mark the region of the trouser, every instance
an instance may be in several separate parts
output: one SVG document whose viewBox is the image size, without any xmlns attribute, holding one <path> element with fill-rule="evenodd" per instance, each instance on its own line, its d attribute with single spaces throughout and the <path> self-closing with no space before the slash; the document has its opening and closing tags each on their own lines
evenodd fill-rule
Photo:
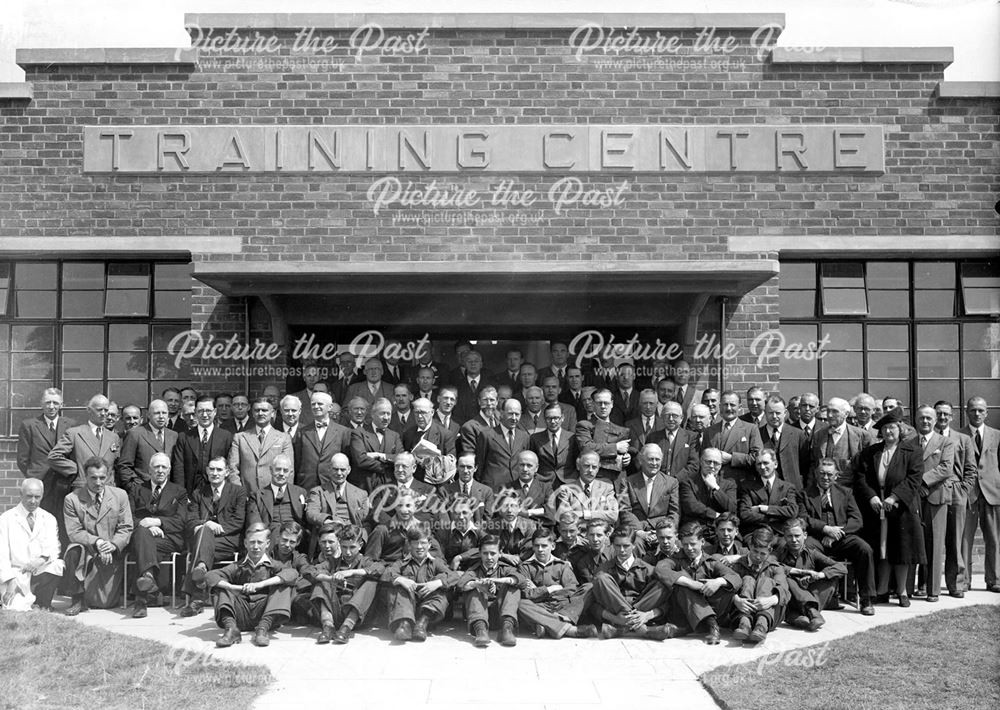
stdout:
<svg viewBox="0 0 1000 710">
<path fill-rule="evenodd" d="M 639 595 L 624 593 L 612 576 L 604 572 L 599 572 L 594 578 L 592 592 L 592 604 L 599 609 L 617 615 L 625 614 L 633 610 L 642 611 L 650 611 L 665 605 L 667 598 L 667 591 L 660 582 L 654 580 L 649 583 Z M 595 616 L 601 618 L 600 614 L 595 610 Z"/>
<path fill-rule="evenodd" d="M 48 572 L 43 572 L 32 575 L 30 582 L 31 593 L 35 595 L 35 605 L 42 607 L 51 607 L 53 597 L 61 580 L 61 576 Z"/>
<path fill-rule="evenodd" d="M 322 582 L 314 585 L 311 595 L 311 602 L 319 618 L 324 610 L 332 615 L 335 627 L 342 624 L 348 613 L 353 609 L 357 615 L 359 626 L 363 623 L 375 600 L 378 587 L 376 580 L 366 579 L 354 589 L 348 588 L 337 588 L 335 582 Z"/>
<path fill-rule="evenodd" d="M 735 627 L 743 617 L 753 622 L 760 617 L 766 618 L 768 625 L 768 631 L 772 630 L 783 621 L 785 613 L 785 605 L 778 604 L 766 610 L 755 612 L 752 617 L 741 613 L 735 605 L 730 607 L 729 611 L 720 621 L 725 625 Z M 748 599 L 777 595 L 774 578 L 763 576 L 757 578 L 750 576 L 744 576 L 742 582 L 741 588 L 738 593 L 741 597 Z"/>
<path fill-rule="evenodd" d="M 859 597 L 863 600 L 869 600 L 876 594 L 875 566 L 872 548 L 865 540 L 855 534 L 846 534 L 839 540 L 834 542 L 825 549 L 819 541 L 811 537 L 807 539 L 807 543 L 816 549 L 824 552 L 837 560 L 845 560 L 851 563 L 857 582 Z"/>
<path fill-rule="evenodd" d="M 118 550 L 113 554 L 110 564 L 103 564 L 99 554 L 89 551 L 79 544 L 71 544 L 65 553 L 62 586 L 68 595 L 73 596 L 83 595 L 87 605 L 92 608 L 113 608 L 119 604 L 124 571 L 122 554 Z"/>
<path fill-rule="evenodd" d="M 519 603 L 517 611 L 520 618 L 525 624 L 543 627 L 548 634 L 556 638 L 560 638 L 573 626 L 577 624 L 590 600 L 592 593 L 592 585 L 588 583 L 578 587 L 568 596 L 562 596 L 542 601 L 536 601 L 522 598 Z"/>
<path fill-rule="evenodd" d="M 271 630 L 276 629 L 289 618 L 292 593 L 292 587 L 282 585 L 251 594 L 225 589 L 215 589 L 215 621 L 220 628 L 225 628 L 225 617 L 234 617 L 239 631 L 252 631 L 266 619 Z"/>
<path fill-rule="evenodd" d="M 818 611 L 825 609 L 837 590 L 839 579 L 802 580 L 794 579 L 789 579 L 790 600 L 788 606 L 788 612 L 794 616 L 807 614 L 807 608 L 814 608 Z"/>
<path fill-rule="evenodd" d="M 696 630 L 707 618 L 714 617 L 721 619 L 726 617 L 732 606 L 732 601 L 735 594 L 733 590 L 720 590 L 710 597 L 706 597 L 700 592 L 675 584 L 670 591 L 670 599 L 668 607 L 668 620 L 682 628 Z"/>
<path fill-rule="evenodd" d="M 942 575 L 944 570 L 946 546 L 945 541 L 948 513 L 948 504 L 934 504 L 924 500 L 922 506 L 922 519 L 927 565 L 921 565 L 923 579 L 926 584 L 927 596 L 939 596 L 940 592 Z"/>
<path fill-rule="evenodd" d="M 998 584 L 998 568 L 1000 568 L 1000 546 L 997 541 L 1000 536 L 1000 505 L 990 505 L 980 491 L 977 500 L 968 507 L 964 533 L 963 552 L 966 568 L 967 588 L 971 588 L 972 564 L 974 540 L 976 528 L 981 527 L 983 534 L 985 549 L 985 570 L 984 579 L 987 587 Z"/>
<path fill-rule="evenodd" d="M 203 563 L 209 571 L 213 568 L 217 560 L 224 559 L 231 559 L 239 552 L 239 536 L 217 536 L 205 526 L 202 526 L 198 533 L 194 538 L 192 550 L 192 565 L 185 580 L 183 591 L 187 594 L 194 595 L 198 591 L 191 579 L 190 573 L 199 563 Z"/>
<path fill-rule="evenodd" d="M 495 627 L 498 620 L 511 619 L 516 624 L 518 608 L 521 597 L 519 589 L 506 585 L 497 585 L 496 595 L 491 595 L 487 592 L 479 588 L 475 588 L 463 594 L 465 613 L 470 633 L 477 621 L 484 621 L 488 627 Z"/>
<path fill-rule="evenodd" d="M 178 544 L 176 540 L 170 537 L 154 537 L 147 528 L 138 525 L 134 530 L 131 542 L 132 551 L 136 564 L 136 578 L 148 572 L 152 573 L 153 577 L 157 578 L 160 560 L 174 553 L 183 551 L 183 544 Z"/>
<path fill-rule="evenodd" d="M 448 606 L 447 595 L 443 589 L 439 589 L 424 597 L 418 599 L 414 593 L 409 590 L 393 585 L 388 595 L 389 613 L 389 623 L 392 628 L 399 622 L 406 621 L 415 622 L 420 615 L 427 616 L 430 623 L 434 623 L 443 618 Z"/>
<path fill-rule="evenodd" d="M 965 591 L 968 582 L 965 557 L 963 553 L 963 541 L 968 507 L 967 498 L 963 490 L 956 487 L 953 491 L 953 498 L 948 508 L 945 536 L 945 564 L 944 568 L 945 582 L 949 592 Z"/>
</svg>

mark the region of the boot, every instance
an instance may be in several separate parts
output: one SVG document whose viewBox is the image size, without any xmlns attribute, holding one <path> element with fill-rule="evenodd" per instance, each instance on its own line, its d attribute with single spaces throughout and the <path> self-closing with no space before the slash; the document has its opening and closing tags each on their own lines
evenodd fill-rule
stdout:
<svg viewBox="0 0 1000 710">
<path fill-rule="evenodd" d="M 317 638 L 316 644 L 322 645 L 330 643 L 336 633 L 332 624 L 324 624 L 321 632 Z"/>
<path fill-rule="evenodd" d="M 413 630 L 413 640 L 419 642 L 425 642 L 428 636 L 428 628 L 429 620 L 426 615 L 421 615 L 416 624 Z"/>
<path fill-rule="evenodd" d="M 736 629 L 733 634 L 733 638 L 738 641 L 743 641 L 747 639 L 751 632 L 751 622 L 749 617 L 745 616 L 741 616 Z"/>
<path fill-rule="evenodd" d="M 820 611 L 814 608 L 809 608 L 808 611 L 809 620 L 808 618 L 807 630 L 811 632 L 817 631 L 825 624 L 825 620 Z"/>
<path fill-rule="evenodd" d="M 144 595 L 140 594 L 135 598 L 134 607 L 133 618 L 140 619 L 147 617 L 147 604 Z"/>
<path fill-rule="evenodd" d="M 758 616 L 752 630 L 746 640 L 747 643 L 756 644 L 764 641 L 768 632 L 768 620 L 763 616 Z"/>
<path fill-rule="evenodd" d="M 265 618 L 257 625 L 252 642 L 256 645 L 262 647 L 267 647 L 270 643 L 269 633 L 270 629 L 270 622 Z"/>
<path fill-rule="evenodd" d="M 398 642 L 405 642 L 410 641 L 413 637 L 413 624 L 408 620 L 403 620 L 397 624 L 394 634 L 394 640 Z"/>
<path fill-rule="evenodd" d="M 84 594 L 77 594 L 71 596 L 71 606 L 65 611 L 65 615 L 72 617 L 78 615 L 85 610 L 84 598 Z"/>
<path fill-rule="evenodd" d="M 501 646 L 512 647 L 517 644 L 514 629 L 514 621 L 509 618 L 505 618 L 502 623 L 502 627 L 498 636 L 498 641 Z"/>
<path fill-rule="evenodd" d="M 660 641 L 672 638 L 677 634 L 678 628 L 676 625 L 668 623 L 661 626 L 656 626 L 648 627 L 643 637 L 647 639 Z"/>
<path fill-rule="evenodd" d="M 147 571 L 136 580 L 136 588 L 139 592 L 146 593 L 152 592 L 157 589 L 157 584 L 153 574 L 149 571 Z"/>
<path fill-rule="evenodd" d="M 343 645 L 348 643 L 352 629 L 345 624 L 341 626 L 331 638 L 331 639 L 334 644 Z"/>
<path fill-rule="evenodd" d="M 587 624 L 571 627 L 567 632 L 566 636 L 574 638 L 597 638 L 599 635 L 599 631 L 595 625 Z"/>
<path fill-rule="evenodd" d="M 488 647 L 490 643 L 490 639 L 486 622 L 480 620 L 475 622 L 474 622 L 472 630 L 474 637 L 474 646 L 480 648 Z"/>
<path fill-rule="evenodd" d="M 223 636 L 216 641 L 216 646 L 220 648 L 228 647 L 240 643 L 242 639 L 241 634 L 237 626 L 234 618 L 230 616 L 225 618 L 224 622 L 225 626 L 225 630 Z"/>
</svg>

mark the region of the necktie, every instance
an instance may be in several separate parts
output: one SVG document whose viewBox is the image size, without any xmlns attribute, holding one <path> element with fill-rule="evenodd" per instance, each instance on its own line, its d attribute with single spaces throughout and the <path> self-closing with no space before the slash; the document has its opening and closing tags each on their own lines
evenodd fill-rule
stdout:
<svg viewBox="0 0 1000 710">
<path fill-rule="evenodd" d="M 523 483 L 522 488 L 522 492 L 524 497 L 526 498 L 528 497 L 529 485 Z"/>
<path fill-rule="evenodd" d="M 975 433 L 976 455 L 976 461 L 977 465 L 980 463 L 980 459 L 982 450 L 983 442 L 981 431 L 977 429 Z"/>
<path fill-rule="evenodd" d="M 98 510 L 100 510 L 102 503 L 102 496 L 100 493 L 96 493 L 94 497 L 95 501 L 95 505 Z"/>
<path fill-rule="evenodd" d="M 779 435 L 777 430 L 772 430 L 772 434 L 771 439 L 772 447 L 776 450 L 778 449 Z"/>
<path fill-rule="evenodd" d="M 507 429 L 507 440 L 509 448 L 513 448 L 514 444 L 514 433 L 512 429 Z"/>
<path fill-rule="evenodd" d="M 162 429 L 157 429 L 157 439 L 158 445 L 162 450 L 164 443 L 164 437 Z"/>
<path fill-rule="evenodd" d="M 591 485 L 588 483 L 584 484 L 583 489 L 585 496 L 589 498 L 590 497 Z"/>
<path fill-rule="evenodd" d="M 264 429 L 260 429 L 258 433 L 258 439 L 261 445 L 264 443 L 265 434 L 265 430 Z"/>
<path fill-rule="evenodd" d="M 103 430 L 103 427 L 99 426 L 96 429 L 96 436 L 99 446 L 102 442 Z"/>
<path fill-rule="evenodd" d="M 803 430 L 805 434 L 807 442 L 807 443 L 811 444 L 812 436 L 812 429 L 810 426 L 806 426 Z"/>
<path fill-rule="evenodd" d="M 824 505 L 832 509 L 832 501 L 831 494 L 828 488 L 824 495 Z"/>
<path fill-rule="evenodd" d="M 670 431 L 666 436 L 664 454 L 667 462 L 665 462 L 667 470 L 670 470 L 672 463 L 673 449 L 675 433 Z"/>
<path fill-rule="evenodd" d="M 920 442 L 922 450 L 923 449 L 927 447 L 927 445 L 929 438 L 927 435 L 921 435 Z"/>
<path fill-rule="evenodd" d="M 469 381 L 470 388 L 474 391 L 476 391 L 478 386 L 478 378 L 470 378 Z"/>
<path fill-rule="evenodd" d="M 462 485 L 462 493 L 464 496 L 468 496 L 471 494 L 470 491 L 470 484 L 466 483 Z"/>
<path fill-rule="evenodd" d="M 551 433 L 551 445 L 553 452 L 558 452 L 558 435 L 555 433 Z"/>
<path fill-rule="evenodd" d="M 284 495 L 284 488 L 282 485 L 275 493 L 274 499 L 276 504 L 282 502 Z"/>
<path fill-rule="evenodd" d="M 651 504 L 653 484 L 655 477 L 653 478 L 646 478 L 646 496 L 647 510 L 650 508 Z"/>
<path fill-rule="evenodd" d="M 684 397 L 685 392 L 683 387 L 678 388 L 675 399 L 678 403 L 683 403 Z"/>
<path fill-rule="evenodd" d="M 162 486 L 155 486 L 153 490 L 152 500 L 152 504 L 155 508 L 159 503 L 162 490 Z"/>
<path fill-rule="evenodd" d="M 29 530 L 33 531 L 35 522 L 34 512 L 29 512 L 27 515 L 27 521 L 29 528 Z"/>
<path fill-rule="evenodd" d="M 49 420 L 48 425 L 50 431 L 55 432 L 56 430 L 56 425 L 54 420 Z"/>
<path fill-rule="evenodd" d="M 643 417 L 644 423 L 644 434 L 648 435 L 651 430 L 651 417 Z"/>
<path fill-rule="evenodd" d="M 771 481 L 766 481 L 765 484 L 766 495 L 769 500 L 771 492 L 772 488 L 772 484 Z"/>
<path fill-rule="evenodd" d="M 221 489 L 219 488 L 213 488 L 213 500 L 214 502 L 218 502 L 220 500 L 221 496 Z"/>
</svg>

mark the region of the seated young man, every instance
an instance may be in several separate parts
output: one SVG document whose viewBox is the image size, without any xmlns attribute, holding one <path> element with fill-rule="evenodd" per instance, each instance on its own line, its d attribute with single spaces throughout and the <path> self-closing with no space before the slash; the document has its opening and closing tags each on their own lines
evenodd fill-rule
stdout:
<svg viewBox="0 0 1000 710">
<path fill-rule="evenodd" d="M 516 567 L 503 560 L 500 551 L 500 540 L 495 535 L 485 535 L 480 542 L 478 562 L 462 575 L 454 585 L 462 595 L 470 633 L 474 636 L 474 646 L 485 647 L 490 643 L 488 629 L 500 625 L 498 641 L 503 646 L 516 646 L 517 610 L 521 598 L 520 587 L 525 582 Z"/>
<path fill-rule="evenodd" d="M 597 636 L 597 628 L 592 625 L 582 625 L 578 623 L 589 600 L 591 584 L 579 585 L 569 562 L 553 556 L 553 533 L 544 527 L 537 529 L 532 538 L 533 556 L 521 563 L 520 572 L 526 580 L 518 607 L 518 615 L 540 638 L 546 635 L 558 639 L 564 637 L 592 638 Z"/>
<path fill-rule="evenodd" d="M 682 554 L 662 561 L 655 568 L 656 576 L 669 594 L 668 617 L 682 628 L 704 632 L 706 644 L 717 645 L 720 641 L 719 619 L 729 612 L 735 590 L 740 587 L 741 577 L 721 561 L 706 554 L 704 550 L 704 529 L 699 523 L 687 523 L 681 526 L 679 537 Z"/>
<path fill-rule="evenodd" d="M 679 553 L 676 528 L 674 522 L 669 519 L 664 519 L 657 522 L 654 532 L 655 536 L 655 545 L 651 547 L 644 557 L 644 561 L 654 567 L 662 560 L 673 557 Z"/>
<path fill-rule="evenodd" d="M 719 515 L 714 521 L 715 543 L 705 545 L 705 553 L 730 565 L 746 553 L 746 548 L 740 541 L 738 536 L 739 520 L 735 514 L 726 512 Z"/>
<path fill-rule="evenodd" d="M 613 638 L 625 633 L 632 633 L 640 637 L 657 640 L 662 640 L 676 635 L 678 627 L 669 623 L 651 627 L 650 623 L 665 617 L 666 592 L 663 586 L 657 580 L 652 566 L 635 557 L 631 529 L 618 528 L 611 534 L 611 545 L 614 557 L 602 564 L 593 581 L 592 603 L 603 621 L 601 632 L 604 638 Z"/>
<path fill-rule="evenodd" d="M 364 532 L 359 526 L 352 525 L 340 526 L 334 523 L 326 523 L 318 531 L 320 552 L 320 558 L 305 570 L 305 576 L 312 583 L 311 602 L 322 629 L 317 639 L 317 644 L 346 644 L 355 629 L 363 623 L 376 598 L 378 580 L 384 572 L 384 566 L 361 554 L 361 548 Z"/>
<path fill-rule="evenodd" d="M 576 554 L 583 551 L 587 544 L 586 540 L 580 533 L 578 515 L 570 510 L 560 514 L 557 524 L 557 534 L 554 544 L 553 555 L 559 559 L 570 562 Z"/>
<path fill-rule="evenodd" d="M 408 549 L 408 532 L 420 523 L 416 516 L 416 495 L 412 491 L 398 493 L 391 513 L 384 516 L 385 522 L 376 526 L 369 537 L 364 554 L 370 559 L 386 563 L 393 563 L 403 559 Z M 436 539 L 429 540 L 431 554 L 441 556 L 440 547 Z"/>
<path fill-rule="evenodd" d="M 444 617 L 448 604 L 446 591 L 450 585 L 451 574 L 444 562 L 430 555 L 432 537 L 429 524 L 420 521 L 406 530 L 409 555 L 395 562 L 385 571 L 382 580 L 391 586 L 389 594 L 389 625 L 397 642 L 415 641 L 422 642 L 426 640 L 430 627 Z"/>
<path fill-rule="evenodd" d="M 785 546 L 778 560 L 784 567 L 790 590 L 790 599 L 788 605 L 789 621 L 793 626 L 816 632 L 825 622 L 821 612 L 832 599 L 836 591 L 839 579 L 846 575 L 845 563 L 835 561 L 816 548 L 806 545 L 806 524 L 802 519 L 796 518 L 787 522 L 785 530 Z"/>
<path fill-rule="evenodd" d="M 516 565 L 529 556 L 531 549 L 531 538 L 537 526 L 534 522 L 520 515 L 521 509 L 521 501 L 515 496 L 501 493 L 497 498 L 498 507 L 497 516 L 490 526 L 489 531 L 499 538 L 502 558 L 509 564 Z"/>
<path fill-rule="evenodd" d="M 450 526 L 440 529 L 437 533 L 437 539 L 445 560 L 453 571 L 467 570 L 478 560 L 480 540 L 483 536 L 481 529 L 475 523 L 475 512 L 471 498 L 456 497 L 450 504 L 450 512 L 451 522 Z"/>
<path fill-rule="evenodd" d="M 592 583 L 595 575 L 603 564 L 614 557 L 608 537 L 608 523 L 600 518 L 587 521 L 585 533 L 585 545 L 571 553 L 570 560 L 573 566 L 574 573 L 580 583 Z"/>
<path fill-rule="evenodd" d="M 314 623 L 310 599 L 312 585 L 304 575 L 305 571 L 309 564 L 307 556 L 298 551 L 303 537 L 303 527 L 293 520 L 287 520 L 280 525 L 276 534 L 272 533 L 272 543 L 268 554 L 275 560 L 298 571 L 299 577 L 294 586 L 291 604 L 291 617 L 296 623 L 307 624 Z"/>
<path fill-rule="evenodd" d="M 267 553 L 270 543 L 270 530 L 264 523 L 254 523 L 248 527 L 244 540 L 246 555 L 241 561 L 230 564 L 221 569 L 208 571 L 205 581 L 206 587 L 212 591 L 216 624 L 226 631 L 215 643 L 220 648 L 231 646 L 242 641 L 241 631 L 254 630 L 253 644 L 260 646 L 269 646 L 269 632 L 275 630 L 289 618 L 293 590 L 299 575 L 295 569 L 273 559 Z"/>
<path fill-rule="evenodd" d="M 787 579 L 783 568 L 772 555 L 775 544 L 775 535 L 769 527 L 760 527 L 749 535 L 747 541 L 748 552 L 734 563 L 732 569 L 742 579 L 727 620 L 735 629 L 733 636 L 735 640 L 756 644 L 764 641 L 768 632 L 774 629 L 783 619 L 790 595 Z"/>
</svg>

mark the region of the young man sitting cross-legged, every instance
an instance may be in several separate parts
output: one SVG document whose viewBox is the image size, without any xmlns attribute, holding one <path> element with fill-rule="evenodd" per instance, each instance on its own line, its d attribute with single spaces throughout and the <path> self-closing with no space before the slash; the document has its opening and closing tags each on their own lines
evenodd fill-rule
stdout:
<svg viewBox="0 0 1000 710">
<path fill-rule="evenodd" d="M 732 568 L 743 580 L 733 602 L 727 622 L 735 625 L 733 639 L 755 644 L 763 642 L 768 632 L 774 629 L 783 619 L 790 595 L 784 569 L 772 555 L 776 537 L 769 527 L 760 527 L 752 532 L 747 539 L 748 552 L 733 564 Z"/>
<path fill-rule="evenodd" d="M 430 526 L 425 522 L 418 522 L 406 530 L 409 555 L 392 564 L 385 572 L 382 580 L 392 586 L 389 595 L 389 622 L 396 642 L 425 641 L 430 627 L 444 617 L 448 604 L 446 589 L 450 586 L 451 574 L 446 564 L 441 560 L 430 556 L 431 539 Z"/>
<path fill-rule="evenodd" d="M 846 573 L 846 565 L 829 557 L 816 547 L 806 545 L 806 524 L 801 518 L 794 518 L 787 523 L 785 529 L 785 546 L 778 560 L 785 568 L 790 594 L 788 606 L 789 624 L 810 631 L 817 631 L 825 622 L 821 612 L 833 598 L 839 581 Z"/>
<path fill-rule="evenodd" d="M 488 630 L 491 625 L 495 627 L 498 617 L 501 628 L 498 637 L 499 643 L 504 646 L 516 646 L 517 610 L 521 598 L 520 586 L 524 584 L 524 579 L 515 566 L 501 558 L 499 537 L 487 534 L 480 541 L 478 562 L 460 577 L 455 586 L 462 594 L 470 632 L 475 637 L 474 644 L 478 647 L 487 647 L 490 642 Z"/>
</svg>

